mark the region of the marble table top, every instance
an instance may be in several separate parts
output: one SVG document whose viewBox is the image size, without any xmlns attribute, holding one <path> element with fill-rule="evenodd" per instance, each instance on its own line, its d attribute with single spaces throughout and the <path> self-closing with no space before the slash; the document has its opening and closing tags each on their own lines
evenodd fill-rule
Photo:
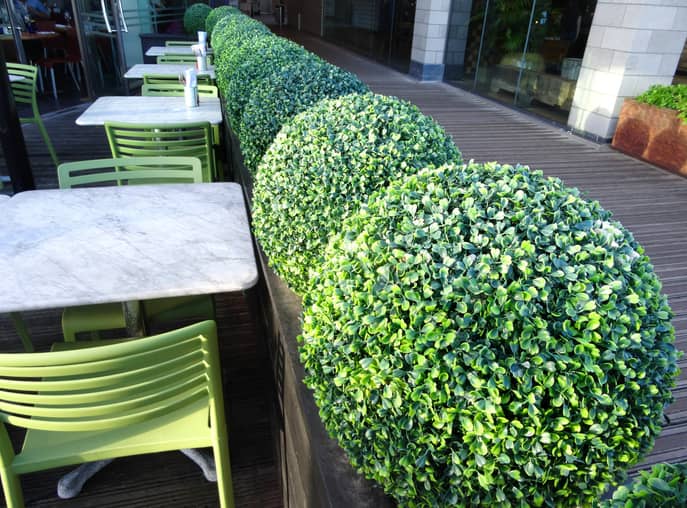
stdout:
<svg viewBox="0 0 687 508">
<path fill-rule="evenodd" d="M 17 75 L 9 74 L 9 78 L 10 82 L 22 81 L 25 80 L 25 77 Z"/>
<path fill-rule="evenodd" d="M 152 46 L 148 48 L 144 56 L 152 56 L 175 55 L 192 55 L 193 52 L 190 46 Z M 208 54 L 213 54 L 212 48 L 208 48 Z"/>
<path fill-rule="evenodd" d="M 166 75 L 177 76 L 182 73 L 187 69 L 194 67 L 194 64 L 136 64 L 129 69 L 124 75 L 124 78 L 129 79 L 142 79 L 145 74 Z M 215 73 L 214 66 L 208 66 L 208 70 L 204 72 L 198 72 L 199 75 L 209 75 L 211 79 L 215 79 Z"/>
<path fill-rule="evenodd" d="M 0 312 L 55 308 L 93 303 L 109 303 L 154 298 L 236 291 L 252 287 L 257 281 L 258 275 L 243 195 L 240 186 L 234 183 L 145 185 L 28 191 L 20 193 L 2 203 L 3 220 L 0 224 L 0 280 L 4 281 L 0 295 Z"/>
<path fill-rule="evenodd" d="M 76 120 L 76 124 L 81 126 L 94 125 L 103 125 L 105 121 L 112 121 L 161 125 L 178 123 L 207 121 L 213 124 L 219 124 L 223 121 L 219 98 L 200 97 L 199 107 L 189 108 L 185 106 L 184 97 L 142 96 L 101 96 L 87 108 Z"/>
</svg>

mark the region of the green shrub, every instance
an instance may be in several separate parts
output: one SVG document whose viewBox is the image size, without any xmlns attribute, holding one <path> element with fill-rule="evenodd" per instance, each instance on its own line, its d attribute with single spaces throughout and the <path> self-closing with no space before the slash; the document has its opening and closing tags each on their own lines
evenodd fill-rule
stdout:
<svg viewBox="0 0 687 508">
<path fill-rule="evenodd" d="M 183 22 L 185 31 L 190 34 L 196 34 L 197 31 L 204 31 L 206 26 L 205 22 L 212 9 L 207 4 L 197 3 L 188 7 L 184 13 Z"/>
<path fill-rule="evenodd" d="M 239 16 L 222 18 L 216 25 L 213 32 L 212 43 L 215 54 L 215 70 L 217 86 L 224 97 L 235 66 L 240 62 L 233 57 L 246 44 L 258 38 L 276 38 L 263 24 L 244 15 Z"/>
<path fill-rule="evenodd" d="M 277 72 L 296 62 L 321 62 L 319 58 L 305 50 L 302 46 L 277 36 L 254 37 L 246 42 L 234 51 L 223 61 L 223 65 L 228 71 L 226 82 L 222 82 L 221 90 L 226 100 L 227 115 L 233 131 L 240 138 L 240 123 L 244 107 L 257 83 L 273 72 Z"/>
<path fill-rule="evenodd" d="M 352 464 L 406 506 L 586 506 L 652 447 L 677 374 L 671 313 L 650 262 L 632 236 L 597 203 L 581 199 L 578 192 L 527 168 L 471 163 L 465 166 L 447 166 L 394 180 L 386 190 L 372 195 L 367 205 L 338 225 L 325 253 L 319 277 L 305 299 L 301 357 L 324 425 L 346 452 Z"/>
<path fill-rule="evenodd" d="M 612 499 L 601 503 L 601 508 L 671 508 L 687 506 L 687 464 L 658 464 L 653 467 L 650 472 L 642 471 L 639 477 L 629 487 L 621 486 L 614 493 Z"/>
<path fill-rule="evenodd" d="M 225 17 L 237 16 L 242 15 L 241 11 L 234 7 L 223 5 L 213 9 L 208 15 L 205 21 L 205 31 L 207 32 L 208 40 L 211 41 L 212 33 L 215 27 L 219 20 Z"/>
<path fill-rule="evenodd" d="M 674 85 L 655 85 L 651 87 L 645 92 L 636 98 L 637 101 L 659 107 L 672 109 L 678 111 L 678 116 L 687 124 L 687 85 L 683 84 L 676 84 Z"/>
<path fill-rule="evenodd" d="M 298 60 L 282 69 L 274 72 L 264 79 L 254 83 L 254 88 L 243 111 L 239 130 L 241 134 L 241 147 L 245 165 L 254 174 L 263 155 L 284 123 L 296 114 L 306 110 L 321 99 L 337 97 L 353 93 L 364 93 L 370 91 L 356 76 L 339 68 L 324 62 L 312 62 L 307 58 L 305 61 Z"/>
<path fill-rule="evenodd" d="M 340 229 L 342 219 L 361 205 L 372 192 L 386 186 L 389 182 L 429 165 L 440 165 L 450 161 L 460 161 L 460 153 L 444 130 L 430 118 L 423 115 L 416 106 L 396 98 L 370 94 L 352 94 L 339 98 L 322 100 L 284 125 L 260 163 L 253 191 L 253 223 L 254 231 L 275 270 L 294 291 L 302 295 L 308 290 L 310 271 L 318 271 L 329 236 Z"/>
</svg>

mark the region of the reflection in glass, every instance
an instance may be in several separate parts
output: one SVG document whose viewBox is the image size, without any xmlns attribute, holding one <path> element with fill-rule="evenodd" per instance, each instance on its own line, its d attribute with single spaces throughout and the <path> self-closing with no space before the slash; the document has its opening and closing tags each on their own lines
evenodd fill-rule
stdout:
<svg viewBox="0 0 687 508">
<path fill-rule="evenodd" d="M 407 73 L 409 67 L 415 12 L 415 0 L 324 0 L 324 37 L 329 40 Z"/>
<path fill-rule="evenodd" d="M 488 96 L 563 123 L 567 120 L 596 4 L 596 0 L 474 0 L 469 15 L 456 9 L 452 8 L 446 58 L 451 58 L 457 48 L 464 48 L 462 64 L 456 73 L 456 66 L 447 65 L 448 74 L 447 79 L 460 86 L 475 90 Z M 456 26 L 464 26 L 464 41 L 458 41 L 459 33 Z"/>
</svg>

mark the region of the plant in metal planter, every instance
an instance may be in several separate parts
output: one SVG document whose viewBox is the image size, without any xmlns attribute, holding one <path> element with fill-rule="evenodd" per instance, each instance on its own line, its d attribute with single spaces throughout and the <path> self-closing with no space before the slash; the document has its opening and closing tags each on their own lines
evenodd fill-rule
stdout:
<svg viewBox="0 0 687 508">
<path fill-rule="evenodd" d="M 211 40 L 212 33 L 216 25 L 221 19 L 225 17 L 238 16 L 243 15 L 239 9 L 227 5 L 223 5 L 213 9 L 206 18 L 205 23 L 205 30 L 207 33 L 208 39 Z"/>
<path fill-rule="evenodd" d="M 260 163 L 253 191 L 253 229 L 273 268 L 295 292 L 303 295 L 309 288 L 310 273 L 318 271 L 329 236 L 340 230 L 342 219 L 361 205 L 372 192 L 385 187 L 392 181 L 430 165 L 440 165 L 450 161 L 460 161 L 461 156 L 451 139 L 435 121 L 422 114 L 416 106 L 398 98 L 371 94 L 350 94 L 339 98 L 322 100 L 284 125 Z"/>
<path fill-rule="evenodd" d="M 320 59 L 297 44 L 277 36 L 255 37 L 247 41 L 239 48 L 232 52 L 223 64 L 230 70 L 225 85 L 221 89 L 226 100 L 227 113 L 232 129 L 240 139 L 240 123 L 244 108 L 257 84 L 271 73 L 280 71 L 286 67 L 297 62 L 315 64 L 322 61 Z"/>
<path fill-rule="evenodd" d="M 387 189 L 371 196 L 367 205 L 347 218 L 330 240 L 318 278 L 305 300 L 301 358 L 324 424 L 357 469 L 374 479 L 403 506 L 588 506 L 653 446 L 677 373 L 671 313 L 648 258 L 629 232 L 596 202 L 584 201 L 577 191 L 528 168 L 474 163 L 426 170 L 392 182 Z"/>
<path fill-rule="evenodd" d="M 687 506 L 687 464 L 658 464 L 653 467 L 650 472 L 642 471 L 639 476 L 629 487 L 621 486 L 614 492 L 612 499 L 601 503 L 601 508 L 670 508 Z"/>
<path fill-rule="evenodd" d="M 184 13 L 183 19 L 183 23 L 185 31 L 190 34 L 194 34 L 198 31 L 204 31 L 206 19 L 212 9 L 207 4 L 197 3 L 188 7 Z"/>
<path fill-rule="evenodd" d="M 214 26 L 211 36 L 211 42 L 214 49 L 216 58 L 229 55 L 244 43 L 257 35 L 273 35 L 270 31 L 264 24 L 241 13 L 236 15 L 224 16 L 220 17 Z"/>
<path fill-rule="evenodd" d="M 370 90 L 353 74 L 325 62 L 307 60 L 298 60 L 282 69 L 274 72 L 264 79 L 257 82 L 243 111 L 239 130 L 242 153 L 246 167 L 254 174 L 263 155 L 284 123 L 297 114 L 307 109 L 320 100 L 356 93 L 364 93 Z"/>
</svg>

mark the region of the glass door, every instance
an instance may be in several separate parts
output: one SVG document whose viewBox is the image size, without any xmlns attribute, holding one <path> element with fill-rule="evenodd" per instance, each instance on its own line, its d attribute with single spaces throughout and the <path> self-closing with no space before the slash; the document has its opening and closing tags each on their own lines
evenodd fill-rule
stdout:
<svg viewBox="0 0 687 508">
<path fill-rule="evenodd" d="M 147 0 L 71 0 L 74 13 L 74 21 L 77 27 L 90 96 L 113 95 L 128 94 L 128 82 L 122 77 L 131 65 L 144 61 L 139 38 L 139 33 L 152 31 L 151 10 Z"/>
</svg>

